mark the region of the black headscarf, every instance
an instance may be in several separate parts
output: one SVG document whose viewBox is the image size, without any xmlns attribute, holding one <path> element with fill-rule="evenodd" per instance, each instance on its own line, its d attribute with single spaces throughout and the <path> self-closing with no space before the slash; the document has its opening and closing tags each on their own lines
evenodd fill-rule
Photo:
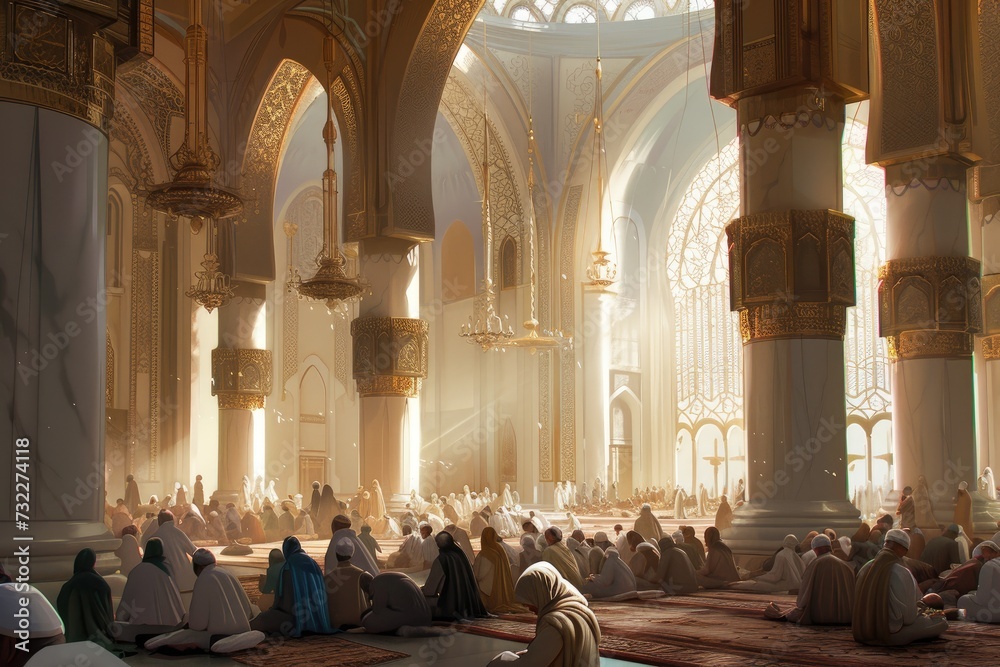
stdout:
<svg viewBox="0 0 1000 667">
<path fill-rule="evenodd" d="M 170 576 L 170 573 L 166 565 L 166 559 L 164 555 L 164 551 L 162 542 L 158 537 L 153 537 L 149 539 L 145 548 L 142 562 L 152 564 Z"/>
<path fill-rule="evenodd" d="M 13 581 L 9 574 L 5 570 L 1 562 L 0 564 L 0 584 L 5 583 L 12 583 Z"/>
<path fill-rule="evenodd" d="M 266 594 L 275 594 L 285 561 L 283 551 L 279 549 L 272 549 L 269 554 L 269 565 L 266 574 L 264 585 L 260 587 L 260 592 Z"/>
<path fill-rule="evenodd" d="M 488 617 L 489 615 L 482 602 L 477 582 L 468 559 L 450 533 L 442 531 L 434 537 L 439 553 L 437 562 L 443 570 L 444 581 L 434 613 L 436 618 L 452 621 Z"/>
<path fill-rule="evenodd" d="M 57 599 L 57 610 L 65 625 L 65 635 L 67 642 L 91 641 L 107 649 L 113 649 L 113 643 L 110 636 L 114 615 L 110 587 L 95 569 L 97 557 L 93 549 L 85 548 L 78 553 L 74 563 L 74 575 L 61 589 Z"/>
</svg>

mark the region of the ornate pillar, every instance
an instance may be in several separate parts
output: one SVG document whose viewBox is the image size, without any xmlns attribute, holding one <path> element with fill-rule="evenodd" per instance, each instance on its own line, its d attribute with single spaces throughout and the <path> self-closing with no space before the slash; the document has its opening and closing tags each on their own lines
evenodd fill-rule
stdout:
<svg viewBox="0 0 1000 667">
<path fill-rule="evenodd" d="M 717 38 L 712 75 L 712 96 L 737 109 L 741 149 L 741 216 L 728 226 L 732 310 L 739 311 L 744 361 L 744 414 L 748 456 L 747 505 L 738 510 L 726 538 L 736 551 L 747 554 L 766 553 L 789 532 L 801 535 L 820 526 L 853 532 L 860 516 L 847 498 L 844 338 L 847 307 L 855 304 L 854 219 L 839 212 L 842 204 L 842 139 L 846 103 L 866 98 L 867 89 L 867 14 L 857 3 L 805 5 L 795 0 L 775 0 L 767 13 L 758 4 L 729 0 L 716 3 Z"/>
<path fill-rule="evenodd" d="M 265 397 L 270 395 L 272 387 L 272 356 L 269 350 L 253 348 L 253 333 L 264 302 L 258 299 L 240 298 L 219 310 L 219 347 L 212 352 L 212 392 L 219 400 L 219 475 L 217 489 L 212 497 L 219 499 L 221 503 L 237 502 L 244 474 L 254 481 L 254 428 L 253 411 L 264 409 Z"/>
<path fill-rule="evenodd" d="M 973 365 L 974 334 L 981 330 L 980 264 L 972 255 L 967 208 L 966 171 L 972 160 L 967 139 L 970 127 L 966 45 L 969 4 L 942 0 L 901 5 L 890 0 L 872 0 L 873 77 L 868 144 L 868 161 L 886 168 L 887 224 L 887 261 L 880 271 L 880 328 L 889 345 L 891 369 L 894 483 L 897 491 L 908 485 L 918 489 L 924 477 L 937 523 L 950 524 L 954 515 L 954 494 L 959 483 L 966 480 L 974 490 L 977 473 Z"/>
<path fill-rule="evenodd" d="M 412 400 L 418 397 L 422 379 L 427 377 L 428 341 L 429 323 L 412 317 L 418 310 L 416 291 L 410 291 L 417 277 L 417 254 L 412 243 L 400 240 L 396 243 L 383 241 L 369 244 L 379 246 L 379 254 L 367 254 L 371 247 L 362 242 L 362 273 L 371 283 L 372 294 L 361 301 L 361 316 L 352 322 L 353 352 L 353 374 L 361 398 L 360 453 L 361 483 L 367 487 L 374 479 L 378 480 L 387 498 L 401 498 L 418 487 L 419 467 L 419 408 Z"/>
<path fill-rule="evenodd" d="M 26 560 L 8 560 L 8 570 L 46 591 L 72 575 L 74 555 L 84 546 L 96 549 L 100 573 L 112 573 L 119 563 L 113 552 L 119 543 L 105 526 L 105 463 L 104 448 L 106 321 L 105 260 L 109 122 L 112 117 L 116 68 L 127 47 L 104 30 L 117 22 L 118 9 L 82 2 L 0 2 L 0 141 L 5 155 L 0 164 L 0 300 L 5 333 L 0 342 L 0 371 L 6 379 L 0 386 L 0 459 L 4 473 L 0 485 L 0 558 L 28 555 Z M 122 35 L 131 35 L 125 19 Z"/>
</svg>

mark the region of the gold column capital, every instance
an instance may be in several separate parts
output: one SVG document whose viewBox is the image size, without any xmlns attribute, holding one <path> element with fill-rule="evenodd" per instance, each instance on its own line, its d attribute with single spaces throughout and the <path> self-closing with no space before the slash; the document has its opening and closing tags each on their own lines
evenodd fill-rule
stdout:
<svg viewBox="0 0 1000 667">
<path fill-rule="evenodd" d="M 354 344 L 353 361 L 353 377 L 357 381 L 358 391 L 362 397 L 383 396 L 416 397 L 420 391 L 421 380 L 427 377 L 428 367 L 429 323 L 419 319 L 382 316 L 366 316 L 352 321 L 351 330 Z"/>
<path fill-rule="evenodd" d="M 982 292 L 979 261 L 968 257 L 920 257 L 890 260 L 879 269 L 879 335 L 887 339 L 890 358 L 894 360 L 925 358 L 971 358 L 974 350 L 974 335 L 983 331 Z"/>
<path fill-rule="evenodd" d="M 114 109 L 116 67 L 128 58 L 152 56 L 153 32 L 153 0 L 140 0 L 128 4 L 113 0 L 0 0 L 0 98 L 54 110 L 80 119 L 107 133 Z"/>
<path fill-rule="evenodd" d="M 821 338 L 842 340 L 846 330 L 846 307 L 855 305 L 854 218 L 839 212 L 830 210 L 791 210 L 752 214 L 738 218 L 727 226 L 731 283 L 731 309 L 740 312 L 741 331 L 744 343 L 762 340 L 786 338 Z"/>
<path fill-rule="evenodd" d="M 272 355 L 270 350 L 230 348 L 217 348 L 212 351 L 212 373 L 213 377 L 212 394 L 219 397 L 219 409 L 239 409 L 250 410 L 264 408 L 265 397 L 272 392 Z"/>
<path fill-rule="evenodd" d="M 850 102 L 866 99 L 868 95 L 868 9 L 865 3 L 854 0 L 821 0 L 816 3 L 804 3 L 799 0 L 774 0 L 764 5 L 737 0 L 716 0 L 716 41 L 711 73 L 711 96 L 733 107 L 742 99 L 785 90 L 811 89 L 821 97 Z M 783 113 L 795 113 L 794 107 L 779 110 Z"/>
</svg>

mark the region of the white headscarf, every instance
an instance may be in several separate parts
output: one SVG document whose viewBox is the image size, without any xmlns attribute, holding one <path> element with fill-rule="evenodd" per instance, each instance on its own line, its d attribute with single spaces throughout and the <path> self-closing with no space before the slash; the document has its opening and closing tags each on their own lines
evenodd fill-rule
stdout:
<svg viewBox="0 0 1000 667">
<path fill-rule="evenodd" d="M 26 598 L 28 602 L 27 606 L 29 613 L 28 624 L 29 638 L 42 638 L 53 637 L 64 633 L 64 626 L 58 614 L 49 601 L 35 588 L 29 585 L 27 591 L 19 592 L 18 587 L 23 584 L 5 583 L 0 585 L 0 634 L 9 637 L 15 637 L 15 631 L 20 630 L 19 619 L 14 615 L 23 607 L 20 603 L 21 598 Z"/>
</svg>

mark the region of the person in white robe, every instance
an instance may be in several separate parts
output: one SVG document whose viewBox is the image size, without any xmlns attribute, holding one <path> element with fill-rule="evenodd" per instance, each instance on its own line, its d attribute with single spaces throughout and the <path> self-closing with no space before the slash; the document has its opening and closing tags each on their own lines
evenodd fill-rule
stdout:
<svg viewBox="0 0 1000 667">
<path fill-rule="evenodd" d="M 970 538 L 965 532 L 963 527 L 959 526 L 958 536 L 956 538 L 956 542 L 959 546 L 959 559 L 958 564 L 967 562 L 971 557 L 971 553 L 974 547 Z"/>
<path fill-rule="evenodd" d="M 381 572 L 375 559 L 360 540 L 354 530 L 351 529 L 351 522 L 349 518 L 343 515 L 337 515 L 333 520 L 332 526 L 334 531 L 325 556 L 324 574 L 328 574 L 337 568 L 336 547 L 337 542 L 342 539 L 348 539 L 355 545 L 355 555 L 351 563 L 375 577 Z"/>
<path fill-rule="evenodd" d="M 192 591 L 196 579 L 189 558 L 196 550 L 195 544 L 174 524 L 172 512 L 162 511 L 158 517 L 159 526 L 155 536 L 159 538 L 163 544 L 164 554 L 168 568 L 181 593 Z"/>
<path fill-rule="evenodd" d="M 276 491 L 275 486 L 276 480 L 272 479 L 269 482 L 265 490 L 265 498 L 271 501 L 272 504 L 278 502 L 279 497 Z M 301 509 L 300 505 L 297 506 Z"/>
<path fill-rule="evenodd" d="M 425 521 L 431 525 L 433 534 L 444 531 L 445 523 L 441 517 L 431 513 L 424 514 Z"/>
<path fill-rule="evenodd" d="M 921 594 L 914 577 L 902 563 L 902 559 L 909 550 L 910 536 L 904 531 L 894 528 L 886 534 L 883 548 L 875 559 L 869 562 L 860 570 L 857 580 L 852 628 L 855 641 L 865 644 L 887 646 L 903 646 L 919 640 L 938 637 L 948 629 L 948 622 L 941 614 L 922 614 L 919 604 Z M 882 598 L 887 603 L 882 607 L 876 602 Z"/>
<path fill-rule="evenodd" d="M 570 534 L 578 530 L 582 530 L 582 524 L 575 516 L 572 512 L 566 512 L 567 524 L 567 528 L 565 532 L 570 533 Z"/>
<path fill-rule="evenodd" d="M 513 508 L 515 504 L 510 488 L 509 484 L 505 483 L 500 497 L 501 499 L 502 505 L 508 508 Z"/>
<path fill-rule="evenodd" d="M 250 629 L 250 620 L 260 612 L 251 605 L 244 589 L 236 577 L 226 570 L 217 566 L 215 556 L 207 549 L 198 549 L 193 558 L 193 569 L 197 577 L 191 602 L 187 629 L 159 636 L 146 643 L 146 649 L 153 650 L 165 646 L 171 646 L 178 649 L 193 648 L 224 654 L 253 648 L 265 639 L 265 634 Z"/>
<path fill-rule="evenodd" d="M 58 645 L 65 645 L 65 627 L 56 610 L 41 592 L 29 584 L 17 583 L 2 583 L 0 587 L 0 663 L 6 667 L 22 667 L 35 655 L 49 646 Z M 22 626 L 18 613 L 24 614 L 21 609 L 27 609 L 26 627 Z M 28 651 L 21 650 L 17 645 L 24 641 Z"/>
<path fill-rule="evenodd" d="M 38 652 L 26 663 L 24 667 L 55 667 L 83 665 L 87 667 L 128 667 L 127 663 L 106 649 L 90 641 L 78 641 L 74 642 L 48 646 Z M 7 666 L 6 662 L 1 664 Z"/>
<path fill-rule="evenodd" d="M 421 537 L 413 533 L 409 525 L 402 528 L 403 536 L 403 541 L 397 551 L 389 555 L 387 563 L 387 569 L 403 569 L 414 568 L 422 566 Z"/>
<path fill-rule="evenodd" d="M 636 579 L 629 567 L 622 561 L 617 550 L 609 549 L 599 575 L 590 575 L 580 591 L 597 599 L 608 598 L 630 593 L 635 593 L 637 589 Z"/>
<path fill-rule="evenodd" d="M 520 577 L 515 585 L 515 599 L 527 606 L 538 615 L 534 639 L 525 649 L 516 653 L 505 651 L 497 656 L 489 663 L 489 667 L 500 667 L 513 662 L 522 667 L 599 667 L 601 661 L 599 649 L 601 634 L 597 619 L 589 607 L 585 598 L 562 578 L 556 570 L 547 563 L 539 563 L 532 566 Z"/>
<path fill-rule="evenodd" d="M 958 609 L 965 610 L 967 621 L 983 623 L 1000 623 L 1000 547 L 995 541 L 986 541 L 979 544 L 976 548 L 984 562 L 979 574 L 977 589 L 971 593 L 961 596 L 958 601 Z"/>
<path fill-rule="evenodd" d="M 138 541 L 135 536 L 135 532 L 125 532 L 122 536 L 121 544 L 114 552 L 121 562 L 120 571 L 121 575 L 127 577 L 133 568 L 139 564 L 142 560 Z"/>
<path fill-rule="evenodd" d="M 170 574 L 163 552 L 163 543 L 158 537 L 148 543 L 143 561 L 135 566 L 130 572 L 115 615 L 116 619 L 112 632 L 117 641 L 134 642 L 139 635 L 157 635 L 178 629 L 184 621 L 186 613 L 177 584 Z"/>
<path fill-rule="evenodd" d="M 782 548 L 776 555 L 771 569 L 766 573 L 754 579 L 732 583 L 729 587 L 735 590 L 759 592 L 785 592 L 799 589 L 806 565 L 796 551 L 799 541 L 796 536 L 790 534 L 785 537 Z"/>
</svg>

